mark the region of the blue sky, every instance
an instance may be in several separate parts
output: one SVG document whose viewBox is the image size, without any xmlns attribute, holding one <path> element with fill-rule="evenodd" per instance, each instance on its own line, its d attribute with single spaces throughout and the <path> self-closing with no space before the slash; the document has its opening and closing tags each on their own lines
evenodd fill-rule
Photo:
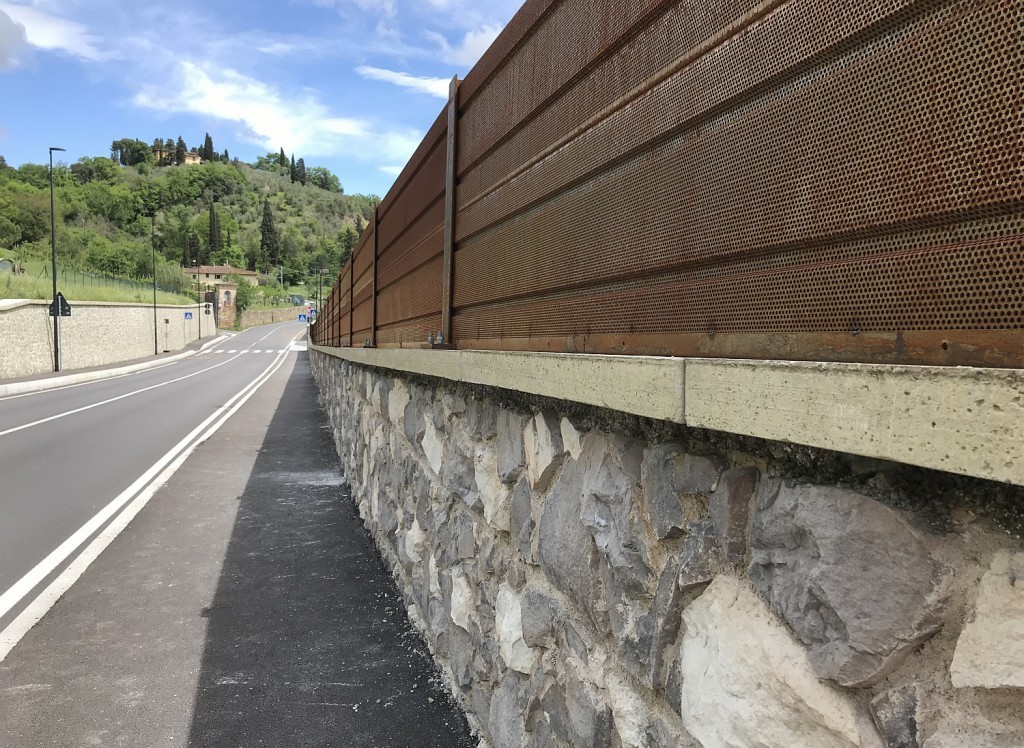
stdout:
<svg viewBox="0 0 1024 748">
<path fill-rule="evenodd" d="M 520 6 L 520 0 L 227 0 L 209 2 L 154 0 L 0 0 L 0 152 L 13 167 L 26 162 L 45 163 L 49 145 L 67 148 L 62 160 L 72 163 L 82 156 L 108 155 L 111 140 L 128 137 L 143 140 L 183 136 L 190 147 L 200 146 L 208 131 L 216 149 L 246 161 L 279 148 L 336 173 L 347 192 L 384 194 L 443 106 L 452 75 L 464 76 Z"/>
</svg>

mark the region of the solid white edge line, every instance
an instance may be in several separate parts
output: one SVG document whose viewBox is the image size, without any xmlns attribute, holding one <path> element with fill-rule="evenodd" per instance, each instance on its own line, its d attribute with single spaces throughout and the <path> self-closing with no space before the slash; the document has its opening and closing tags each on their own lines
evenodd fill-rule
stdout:
<svg viewBox="0 0 1024 748">
<path fill-rule="evenodd" d="M 200 444 L 208 439 L 280 368 L 287 356 L 283 353 L 231 400 L 213 413 L 176 445 L 129 487 L 0 597 L 0 616 L 4 615 L 66 558 L 116 511 L 135 496 L 135 500 L 38 596 L 0 633 L 0 663 L 18 642 L 46 613 L 52 606 L 77 580 L 88 567 L 130 522 L 195 449 Z M 147 486 L 146 481 L 161 469 L 165 468 Z M 219 416 L 220 419 L 197 437 L 200 432 Z"/>
<path fill-rule="evenodd" d="M 177 378 L 158 383 L 111 398 L 57 414 L 32 422 L 0 431 L 1 437 L 85 411 L 121 400 L 142 393 L 176 383 L 207 372 L 224 365 L 238 358 L 241 354 L 208 367 Z"/>
<path fill-rule="evenodd" d="M 0 400 L 5 400 L 90 384 L 100 381 L 118 378 L 147 370 L 151 370 L 170 365 L 190 356 L 204 353 L 206 348 L 230 338 L 235 333 L 223 333 L 196 350 L 177 353 L 155 362 L 145 362 L 92 372 L 70 373 L 61 377 L 38 380 L 14 382 L 0 386 Z"/>
</svg>

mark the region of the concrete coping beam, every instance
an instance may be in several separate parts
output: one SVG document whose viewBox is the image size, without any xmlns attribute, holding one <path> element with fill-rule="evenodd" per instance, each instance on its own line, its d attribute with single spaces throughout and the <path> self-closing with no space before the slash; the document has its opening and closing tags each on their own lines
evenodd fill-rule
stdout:
<svg viewBox="0 0 1024 748">
<path fill-rule="evenodd" d="M 1024 370 L 747 360 L 453 350 L 335 348 L 310 345 L 313 350 L 359 364 L 489 386 L 582 403 L 690 426 L 856 454 L 1024 486 Z"/>
</svg>

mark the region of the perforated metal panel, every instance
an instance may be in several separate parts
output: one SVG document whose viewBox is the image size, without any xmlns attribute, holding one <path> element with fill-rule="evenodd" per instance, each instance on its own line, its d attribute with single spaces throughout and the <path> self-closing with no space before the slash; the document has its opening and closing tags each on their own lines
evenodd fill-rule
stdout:
<svg viewBox="0 0 1024 748">
<path fill-rule="evenodd" d="M 458 125 L 452 343 L 464 347 L 1013 366 L 1024 366 L 1024 132 L 1021 72 L 1024 67 L 1024 0 L 857 0 L 837 9 L 815 0 L 610 3 L 606 0 L 531 0 L 463 84 Z M 443 112 L 381 208 L 378 344 L 408 345 L 434 329 L 440 309 L 445 138 Z M 356 278 L 369 267 L 357 254 Z"/>
</svg>

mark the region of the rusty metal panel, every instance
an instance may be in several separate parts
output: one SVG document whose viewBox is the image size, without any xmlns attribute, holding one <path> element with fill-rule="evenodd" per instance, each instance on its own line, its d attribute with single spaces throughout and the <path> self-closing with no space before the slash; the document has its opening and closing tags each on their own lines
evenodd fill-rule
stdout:
<svg viewBox="0 0 1024 748">
<path fill-rule="evenodd" d="M 452 335 L 460 347 L 1006 366 L 1024 366 L 1024 143 L 1020 73 L 1024 67 L 1023 0 L 853 0 L 840 12 L 815 0 L 712 0 L 702 3 L 660 1 L 530 0 L 460 86 L 456 180 L 444 188 L 444 110 L 380 207 L 377 341 L 382 345 L 420 345 L 441 321 L 441 237 L 444 195 L 456 198 Z M 357 344 L 368 337 L 365 234 L 355 255 Z"/>
<path fill-rule="evenodd" d="M 413 242 L 417 241 L 416 229 L 423 224 L 424 214 L 433 212 L 437 203 L 444 200 L 445 130 L 437 143 L 428 152 L 427 157 L 411 175 L 400 199 L 389 205 L 386 211 L 382 206 L 380 212 L 380 234 L 379 244 L 382 254 L 383 267 L 390 261 L 386 258 L 407 241 Z"/>
<path fill-rule="evenodd" d="M 592 335 L 724 331 L 764 334 L 775 332 L 992 329 L 1021 328 L 1020 219 L 1022 204 L 1020 90 L 1022 52 L 1019 3 L 919 3 L 892 16 L 892 3 L 860 3 L 836 20 L 817 2 L 783 3 L 736 38 L 725 36 L 692 61 L 601 117 L 460 213 L 456 263 L 456 335 L 472 337 L 573 337 L 584 323 Z M 997 237 L 978 254 L 963 255 L 982 235 Z M 760 276 L 740 273 L 749 263 L 761 263 Z M 1009 282 L 994 295 L 998 274 L 1009 272 Z M 607 290 L 615 280 L 628 285 L 621 296 Z M 843 268 L 842 275 L 822 275 L 825 267 Z M 852 45 L 849 36 L 872 31 Z M 976 289 L 959 297 L 949 289 Z"/>
<path fill-rule="evenodd" d="M 441 313 L 434 313 L 424 317 L 405 320 L 398 324 L 392 325 L 385 325 L 378 329 L 378 346 L 382 348 L 425 348 L 429 347 L 426 341 L 429 335 L 436 336 L 441 324 Z"/>
</svg>

